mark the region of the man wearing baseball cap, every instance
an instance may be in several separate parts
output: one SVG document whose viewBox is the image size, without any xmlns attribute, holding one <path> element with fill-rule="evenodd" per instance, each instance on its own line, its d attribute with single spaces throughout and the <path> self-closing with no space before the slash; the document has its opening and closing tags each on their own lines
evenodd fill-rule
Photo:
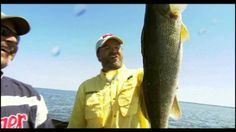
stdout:
<svg viewBox="0 0 236 132">
<path fill-rule="evenodd" d="M 143 77 L 143 69 L 127 69 L 123 63 L 123 52 L 121 47 L 123 44 L 123 40 L 119 37 L 110 33 L 108 33 L 100 37 L 96 44 L 96 53 L 98 60 L 102 63 L 102 68 L 100 74 L 87 80 L 82 83 L 78 89 L 74 105 L 70 120 L 67 128 L 148 128 L 150 127 L 148 119 L 146 117 L 145 106 L 143 102 L 143 98 L 141 90 L 142 81 Z M 174 103 L 172 110 L 176 113 L 180 112 L 179 106 L 176 97 Z"/>
<path fill-rule="evenodd" d="M 48 112 L 47 107 L 43 98 L 32 86 L 11 78 L 4 75 L 2 70 L 13 60 L 17 51 L 19 45 L 20 37 L 26 34 L 30 31 L 30 26 L 28 22 L 25 18 L 18 16 L 10 16 L 5 14 L 1 12 L 1 128 L 54 128 L 54 127 L 51 121 L 48 117 Z"/>
</svg>

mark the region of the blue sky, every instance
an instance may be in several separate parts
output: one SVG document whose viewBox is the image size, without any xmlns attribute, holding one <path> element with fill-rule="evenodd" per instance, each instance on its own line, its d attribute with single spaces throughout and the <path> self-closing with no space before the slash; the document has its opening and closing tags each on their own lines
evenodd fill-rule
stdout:
<svg viewBox="0 0 236 132">
<path fill-rule="evenodd" d="M 71 4 L 1 4 L 1 11 L 7 14 L 20 15 L 28 19 L 31 25 L 31 31 L 26 35 L 22 36 L 18 52 L 15 59 L 7 68 L 3 70 L 5 75 L 12 77 L 36 87 L 69 90 L 77 90 L 80 84 L 85 80 L 99 73 L 102 65 L 97 60 L 95 52 L 95 44 L 99 37 L 106 33 L 113 33 L 124 39 L 124 62 L 128 68 L 138 68 L 142 67 L 142 61 L 140 39 L 144 18 L 145 4 L 89 4 L 85 5 Z M 184 45 L 184 52 L 179 83 L 179 88 L 178 95 L 180 100 L 184 101 L 218 105 L 231 106 L 235 107 L 235 5 L 231 4 L 189 4 L 187 8 L 182 14 L 184 22 L 189 30 L 190 38 Z M 52 51 L 54 47 L 60 48 L 60 54 L 56 56 Z"/>
</svg>

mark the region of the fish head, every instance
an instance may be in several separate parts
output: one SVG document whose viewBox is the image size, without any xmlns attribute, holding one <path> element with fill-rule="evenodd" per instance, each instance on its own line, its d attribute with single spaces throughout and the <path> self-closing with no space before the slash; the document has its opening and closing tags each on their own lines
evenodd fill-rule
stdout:
<svg viewBox="0 0 236 132">
<path fill-rule="evenodd" d="M 188 4 L 169 4 L 170 14 L 177 17 L 180 17 L 183 11 L 186 9 L 187 5 Z"/>
<path fill-rule="evenodd" d="M 176 18 L 181 18 L 181 13 L 186 9 L 187 5 L 188 4 L 159 4 L 161 5 L 157 5 L 157 9 L 159 13 L 163 16 L 165 16 L 169 18 L 178 19 Z"/>
</svg>

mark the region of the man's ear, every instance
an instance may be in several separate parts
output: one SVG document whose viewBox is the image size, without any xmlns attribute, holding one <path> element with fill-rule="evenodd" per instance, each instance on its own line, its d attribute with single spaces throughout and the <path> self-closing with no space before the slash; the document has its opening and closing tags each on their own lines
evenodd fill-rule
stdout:
<svg viewBox="0 0 236 132">
<path fill-rule="evenodd" d="M 97 54 L 97 59 L 98 57 L 99 62 L 101 62 L 100 56 Z"/>
<path fill-rule="evenodd" d="M 13 60 L 16 54 L 12 54 L 9 56 L 11 61 Z"/>
<path fill-rule="evenodd" d="M 18 45 L 15 45 L 17 46 L 13 49 L 15 50 L 11 52 L 9 57 L 10 57 L 11 62 L 15 57 L 16 54 L 18 50 Z"/>
<path fill-rule="evenodd" d="M 98 48 L 96 55 L 99 61 L 100 63 L 101 61 L 99 53 L 99 49 Z"/>
</svg>

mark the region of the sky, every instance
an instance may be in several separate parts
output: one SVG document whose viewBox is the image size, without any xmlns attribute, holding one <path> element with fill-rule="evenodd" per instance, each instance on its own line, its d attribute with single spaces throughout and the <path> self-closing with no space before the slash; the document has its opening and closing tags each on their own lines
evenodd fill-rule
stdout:
<svg viewBox="0 0 236 132">
<path fill-rule="evenodd" d="M 1 4 L 1 11 L 7 14 L 24 16 L 30 23 L 31 29 L 29 33 L 21 37 L 19 49 L 14 60 L 7 68 L 3 69 L 4 75 L 11 77 L 26 83 L 30 84 L 34 87 L 56 89 L 77 91 L 80 84 L 84 81 L 100 73 L 101 65 L 97 59 L 95 49 L 95 45 L 100 36 L 106 33 L 111 33 L 117 35 L 123 39 L 124 63 L 126 67 L 131 69 L 143 67 L 141 51 L 141 33 L 144 22 L 145 4 Z M 190 35 L 190 39 L 184 43 L 183 59 L 179 79 L 179 85 L 178 96 L 180 101 L 235 107 L 235 4 L 189 4 L 182 16 L 183 21 L 187 27 Z"/>
</svg>

